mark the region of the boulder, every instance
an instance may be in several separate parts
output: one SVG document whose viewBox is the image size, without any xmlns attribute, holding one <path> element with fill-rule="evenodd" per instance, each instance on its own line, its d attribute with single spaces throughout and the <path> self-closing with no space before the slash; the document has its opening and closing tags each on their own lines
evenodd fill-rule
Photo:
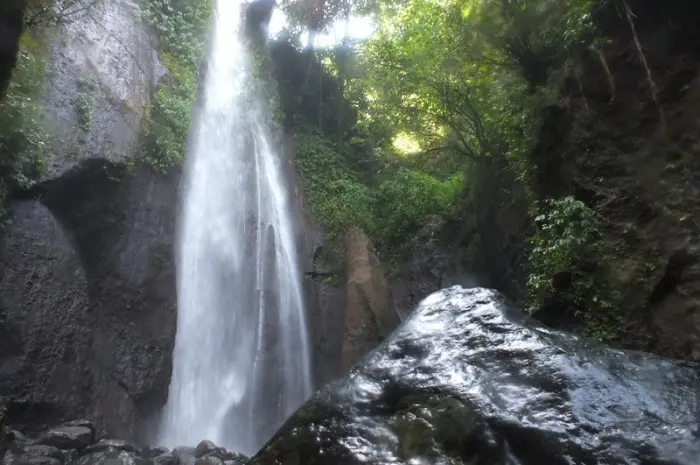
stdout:
<svg viewBox="0 0 700 465">
<path fill-rule="evenodd" d="M 98 452 L 80 457 L 76 463 L 76 465 L 150 465 L 150 462 L 129 452 L 121 450 L 109 450 L 111 451 Z"/>
<path fill-rule="evenodd" d="M 639 353 L 611 349 L 583 339 L 545 328 L 511 307 L 498 292 L 478 288 L 467 290 L 457 286 L 429 295 L 397 330 L 343 379 L 316 393 L 247 465 L 300 464 L 308 465 L 411 464 L 547 465 L 600 464 L 695 465 L 700 454 L 700 441 L 693 435 L 698 425 L 700 366 L 687 362 L 673 361 Z"/>
<path fill-rule="evenodd" d="M 212 442 L 208 440 L 203 440 L 197 445 L 194 456 L 198 458 L 210 453 L 215 452 L 218 450 L 217 446 Z"/>
<path fill-rule="evenodd" d="M 152 458 L 151 459 L 154 465 L 177 465 L 178 461 L 173 454 L 169 452 L 165 452 Z"/>
<path fill-rule="evenodd" d="M 83 455 L 99 452 L 103 452 L 109 450 L 122 450 L 124 451 L 138 454 L 136 447 L 129 443 L 125 441 L 116 439 L 102 439 L 102 440 L 85 448 L 82 452 Z"/>
<path fill-rule="evenodd" d="M 61 427 L 62 426 L 78 426 L 85 427 L 90 429 L 94 432 L 96 432 L 93 424 L 90 420 L 84 419 L 76 419 L 78 420 L 73 420 L 62 423 Z"/>
<path fill-rule="evenodd" d="M 48 457 L 39 455 L 34 455 L 24 454 L 9 460 L 6 459 L 3 463 L 6 465 L 62 465 L 62 462 L 52 457 Z"/>
<path fill-rule="evenodd" d="M 223 460 L 220 458 L 214 455 L 207 455 L 196 459 L 194 463 L 196 465 L 223 465 Z"/>
<path fill-rule="evenodd" d="M 64 452 L 56 447 L 48 445 L 31 445 L 23 447 L 24 453 L 30 455 L 35 456 L 39 456 L 50 457 L 58 460 L 64 463 L 65 459 Z"/>
<path fill-rule="evenodd" d="M 77 450 L 75 449 L 71 449 L 69 450 L 62 450 L 63 458 L 62 462 L 66 464 L 71 464 L 71 463 L 79 458 L 79 454 Z"/>
<path fill-rule="evenodd" d="M 182 446 L 178 446 L 173 449 L 172 454 L 177 460 L 179 464 L 183 465 L 189 462 L 194 462 L 196 454 L 196 449 L 192 447 Z"/>
<path fill-rule="evenodd" d="M 42 434 L 36 443 L 40 445 L 44 445 L 53 446 L 60 449 L 80 449 L 91 444 L 94 438 L 94 434 L 92 430 L 86 427 L 78 426 L 64 426 L 49 430 Z"/>
<path fill-rule="evenodd" d="M 161 447 L 155 446 L 157 447 L 145 447 L 142 451 L 141 456 L 148 459 L 156 457 L 165 454 L 169 453 L 169 449 L 165 447 Z"/>
</svg>

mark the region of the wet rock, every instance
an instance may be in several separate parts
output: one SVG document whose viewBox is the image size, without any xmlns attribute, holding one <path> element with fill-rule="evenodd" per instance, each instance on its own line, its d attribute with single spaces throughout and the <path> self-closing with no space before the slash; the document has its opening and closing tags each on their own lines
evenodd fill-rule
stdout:
<svg viewBox="0 0 700 465">
<path fill-rule="evenodd" d="M 77 460 L 79 458 L 79 454 L 77 450 L 75 449 L 72 449 L 68 450 L 62 450 L 63 456 L 63 463 L 67 464 L 71 464 L 72 462 Z"/>
<path fill-rule="evenodd" d="M 344 379 L 315 394 L 248 464 L 253 465 L 292 463 L 315 465 L 466 463 L 489 465 L 643 464 L 648 465 L 697 465 L 700 443 L 692 434 L 698 423 L 700 366 L 687 362 L 672 361 L 640 353 L 615 350 L 573 336 L 549 330 L 508 305 L 499 293 L 483 289 L 465 290 L 457 286 L 430 295 L 400 327 Z"/>
<path fill-rule="evenodd" d="M 56 447 L 48 445 L 31 445 L 23 447 L 24 452 L 29 455 L 38 456 L 50 457 L 58 460 L 63 462 L 65 458 L 63 451 L 62 451 Z"/>
<path fill-rule="evenodd" d="M 178 446 L 173 449 L 172 453 L 180 465 L 190 462 L 194 462 L 196 454 L 196 448 L 185 446 Z"/>
<path fill-rule="evenodd" d="M 223 460 L 215 455 L 207 455 L 196 459 L 194 463 L 196 465 L 223 465 Z"/>
<path fill-rule="evenodd" d="M 102 439 L 102 440 L 85 448 L 82 452 L 83 455 L 99 452 L 103 452 L 109 450 L 122 450 L 127 452 L 138 453 L 136 447 L 131 444 L 121 440 L 115 439 Z"/>
<path fill-rule="evenodd" d="M 125 451 L 119 450 L 110 450 L 112 451 L 98 452 L 80 457 L 76 463 L 76 465 L 150 465 L 150 462 L 142 458 Z"/>
<path fill-rule="evenodd" d="M 5 465 L 62 465 L 61 461 L 52 457 L 48 457 L 44 456 L 36 455 L 23 454 L 16 459 L 16 461 L 4 461 Z"/>
<path fill-rule="evenodd" d="M 94 434 L 92 430 L 86 427 L 78 426 L 65 426 L 52 429 L 47 431 L 37 440 L 37 444 L 53 446 L 62 449 L 80 449 L 89 445 L 94 440 Z"/>
<path fill-rule="evenodd" d="M 160 455 L 166 454 L 170 452 L 166 447 L 147 447 L 142 450 L 141 456 L 148 459 L 156 457 Z"/>
<path fill-rule="evenodd" d="M 243 465 L 247 464 L 250 458 L 240 453 L 228 452 L 224 457 L 224 465 Z"/>
<path fill-rule="evenodd" d="M 166 452 L 151 458 L 152 462 L 156 465 L 177 465 L 178 461 L 172 453 Z"/>
<path fill-rule="evenodd" d="M 217 452 L 218 450 L 217 446 L 211 441 L 207 440 L 202 440 L 197 446 L 195 452 L 195 457 L 199 458 L 205 455 L 213 452 Z"/>
<path fill-rule="evenodd" d="M 84 419 L 77 419 L 79 420 L 74 420 L 65 422 L 60 425 L 63 426 L 77 426 L 89 428 L 91 430 L 92 430 L 94 434 L 96 432 L 95 428 L 93 424 L 90 420 Z"/>
</svg>

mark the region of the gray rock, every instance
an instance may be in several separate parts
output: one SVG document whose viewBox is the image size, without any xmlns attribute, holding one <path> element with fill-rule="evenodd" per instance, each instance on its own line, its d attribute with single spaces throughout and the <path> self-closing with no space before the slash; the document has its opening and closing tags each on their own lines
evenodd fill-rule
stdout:
<svg viewBox="0 0 700 465">
<path fill-rule="evenodd" d="M 141 451 L 141 456 L 148 459 L 153 458 L 160 455 L 167 454 L 170 452 L 168 448 L 164 447 L 146 447 Z"/>
<path fill-rule="evenodd" d="M 47 445 L 31 445 L 23 447 L 24 452 L 29 455 L 51 457 L 63 462 L 64 460 L 64 453 L 58 448 L 53 446 Z"/>
<path fill-rule="evenodd" d="M 171 371 L 176 322 L 175 282 L 173 248 L 178 191 L 178 176 L 166 178 L 143 168 L 127 175 L 121 168 L 91 160 L 90 164 L 44 186 L 42 201 L 28 200 L 10 205 L 10 224 L 4 224 L 0 242 L 0 301 L 2 305 L 0 332 L 0 393 L 18 413 L 7 420 L 17 428 L 39 430 L 46 424 L 57 424 L 67 417 L 88 417 L 94 421 L 94 427 L 109 436 L 134 442 L 137 424 L 143 424 L 166 400 Z"/>
<path fill-rule="evenodd" d="M 94 434 L 92 430 L 88 428 L 80 426 L 65 426 L 52 429 L 47 431 L 37 440 L 37 444 L 53 446 L 62 449 L 80 449 L 91 444 L 94 438 Z"/>
<path fill-rule="evenodd" d="M 212 441 L 206 440 L 202 440 L 196 447 L 195 453 L 195 457 L 198 458 L 210 453 L 219 451 L 217 447 Z"/>
<path fill-rule="evenodd" d="M 114 450 L 122 450 L 133 453 L 140 454 L 136 447 L 129 443 L 118 439 L 103 439 L 94 444 L 93 444 L 85 448 L 81 453 L 85 455 L 98 452 L 102 452 L 113 449 Z"/>
<path fill-rule="evenodd" d="M 4 465 L 62 465 L 63 462 L 55 458 L 49 456 L 28 454 L 17 450 L 13 451 L 8 450 L 4 455 L 2 463 Z"/>
<path fill-rule="evenodd" d="M 486 289 L 463 289 L 457 286 L 430 295 L 381 346 L 367 356 L 346 378 L 318 392 L 294 414 L 248 465 L 299 464 L 309 465 L 460 464 L 506 465 L 635 464 L 656 465 L 697 465 L 700 454 L 700 443 L 696 436 L 700 365 L 611 349 L 574 336 L 547 329 L 508 305 L 500 294 Z"/>
<path fill-rule="evenodd" d="M 220 458 L 214 455 L 207 455 L 196 459 L 194 463 L 196 465 L 223 465 L 223 460 Z"/>
<path fill-rule="evenodd" d="M 233 453 L 229 452 L 226 456 L 226 458 L 224 461 L 224 465 L 243 465 L 247 464 L 250 458 L 242 454 L 238 453 Z"/>
<path fill-rule="evenodd" d="M 196 455 L 196 448 L 185 446 L 178 446 L 173 449 L 172 453 L 179 463 L 182 464 L 186 463 L 190 459 L 194 459 Z"/>
<path fill-rule="evenodd" d="M 154 465 L 177 465 L 178 461 L 176 457 L 170 452 L 166 452 L 152 458 Z"/>
<path fill-rule="evenodd" d="M 150 461 L 134 455 L 132 453 L 121 450 L 110 450 L 112 451 L 98 452 L 80 457 L 76 463 L 76 465 L 150 465 Z"/>
<path fill-rule="evenodd" d="M 21 456 L 19 464 L 24 465 L 60 465 L 63 463 L 59 460 L 51 457 L 32 455 L 25 454 Z"/>
<path fill-rule="evenodd" d="M 60 25 L 49 61 L 47 92 L 44 99 L 45 111 L 45 126 L 57 142 L 52 147 L 47 165 L 46 179 L 59 179 L 86 159 L 99 158 L 122 163 L 133 156 L 138 142 L 140 122 L 162 70 L 156 50 L 156 43 L 150 29 L 141 18 L 140 1 L 126 0 L 100 1 L 87 15 L 78 15 Z"/>
<path fill-rule="evenodd" d="M 95 433 L 96 431 L 94 425 L 90 420 L 82 419 L 77 419 L 79 420 L 74 420 L 62 423 L 61 426 L 78 426 L 85 427 L 90 429 Z"/>
<path fill-rule="evenodd" d="M 69 450 L 62 450 L 63 456 L 63 463 L 68 464 L 69 464 L 75 461 L 79 458 L 79 454 L 77 450 L 75 449 L 71 449 Z"/>
</svg>

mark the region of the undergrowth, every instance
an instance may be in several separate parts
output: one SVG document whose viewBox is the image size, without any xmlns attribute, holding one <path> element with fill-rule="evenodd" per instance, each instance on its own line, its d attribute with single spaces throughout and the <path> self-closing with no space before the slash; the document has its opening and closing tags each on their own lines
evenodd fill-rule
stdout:
<svg viewBox="0 0 700 465">
<path fill-rule="evenodd" d="M 17 63 L 5 97 L 0 102 L 0 215 L 4 214 L 7 197 L 14 191 L 27 189 L 33 186 L 37 178 L 45 171 L 45 161 L 49 148 L 49 136 L 42 126 L 43 110 L 41 99 L 45 88 L 46 64 L 48 53 L 48 43 L 40 34 L 28 32 L 21 37 Z"/>
<path fill-rule="evenodd" d="M 155 30 L 159 41 L 158 50 L 161 62 L 168 70 L 169 74 L 158 89 L 152 101 L 148 106 L 142 125 L 144 143 L 139 155 L 142 160 L 156 169 L 163 172 L 172 166 L 183 162 L 185 154 L 187 137 L 192 121 L 192 116 L 197 96 L 198 69 L 203 59 L 206 35 L 214 7 L 213 0 L 148 0 L 144 9 L 144 18 Z"/>
</svg>

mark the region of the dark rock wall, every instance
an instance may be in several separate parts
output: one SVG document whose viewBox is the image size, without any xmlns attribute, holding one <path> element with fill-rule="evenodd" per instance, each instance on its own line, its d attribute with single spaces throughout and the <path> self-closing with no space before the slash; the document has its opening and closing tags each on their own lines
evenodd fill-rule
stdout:
<svg viewBox="0 0 700 465">
<path fill-rule="evenodd" d="M 16 60 L 18 50 L 19 40 L 23 27 L 24 0 L 3 0 L 0 4 L 0 98 L 4 95 Z"/>
<path fill-rule="evenodd" d="M 40 185 L 39 200 L 24 200 L 12 204 L 10 218 L 0 244 L 0 394 L 9 398 L 9 417 L 14 425 L 33 429 L 79 416 L 91 418 L 101 430 L 123 437 L 133 437 L 140 422 L 165 401 L 172 367 L 171 357 L 176 327 L 176 297 L 173 253 L 178 174 L 162 177 L 143 167 L 131 172 L 102 160 L 90 160 L 62 177 Z"/>
<path fill-rule="evenodd" d="M 609 274 L 606 280 L 620 296 L 620 308 L 611 310 L 620 320 L 618 345 L 685 359 L 700 359 L 700 178 L 698 123 L 700 103 L 700 30 L 694 25 L 700 14 L 700 3 L 683 1 L 651 2 L 629 0 L 634 30 L 620 8 L 623 2 L 608 2 L 597 18 L 601 29 L 610 39 L 597 53 L 591 52 L 576 63 L 578 79 L 573 71 L 562 77 L 561 101 L 546 110 L 539 140 L 533 159 L 537 164 L 533 189 L 539 198 L 575 195 L 598 213 L 602 226 L 601 244 L 607 247 Z M 649 81 L 641 53 L 646 61 L 654 85 Z M 553 313 L 560 316 L 562 308 L 558 305 Z M 640 49 L 635 42 L 634 32 L 639 40 Z"/>
</svg>

